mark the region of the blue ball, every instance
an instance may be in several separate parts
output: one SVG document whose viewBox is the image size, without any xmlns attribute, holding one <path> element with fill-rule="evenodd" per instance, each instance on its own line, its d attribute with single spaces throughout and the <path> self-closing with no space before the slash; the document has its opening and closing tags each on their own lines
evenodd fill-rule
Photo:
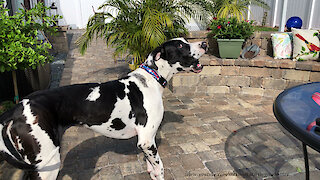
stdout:
<svg viewBox="0 0 320 180">
<path fill-rule="evenodd" d="M 300 17 L 294 16 L 292 17 L 290 17 L 287 21 L 286 26 L 290 31 L 292 27 L 293 28 L 301 29 L 302 25 L 302 21 Z"/>
</svg>

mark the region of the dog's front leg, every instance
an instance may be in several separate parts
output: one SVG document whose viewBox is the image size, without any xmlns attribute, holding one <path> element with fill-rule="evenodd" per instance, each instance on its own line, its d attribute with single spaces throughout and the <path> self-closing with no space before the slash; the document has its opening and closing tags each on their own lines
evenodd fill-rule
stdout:
<svg viewBox="0 0 320 180">
<path fill-rule="evenodd" d="M 144 133 L 138 133 L 138 142 L 137 146 L 143 151 L 145 158 L 146 156 L 147 165 L 147 169 L 150 174 L 151 178 L 154 179 L 160 180 L 164 180 L 164 173 L 163 164 L 161 160 L 155 143 L 155 139 L 154 135 L 151 135 L 151 136 Z"/>
</svg>

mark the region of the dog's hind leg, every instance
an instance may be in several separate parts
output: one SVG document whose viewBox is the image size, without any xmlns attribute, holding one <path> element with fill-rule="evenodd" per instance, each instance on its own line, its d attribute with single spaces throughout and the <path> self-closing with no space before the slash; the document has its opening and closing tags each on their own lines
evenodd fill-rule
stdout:
<svg viewBox="0 0 320 180">
<path fill-rule="evenodd" d="M 56 180 L 59 172 L 60 164 L 60 157 L 59 148 L 56 148 L 49 154 L 48 155 L 49 160 L 43 165 L 40 162 L 38 165 L 36 170 L 27 172 L 27 177 L 31 180 Z"/>
<path fill-rule="evenodd" d="M 148 170 L 152 179 L 163 180 L 164 180 L 164 173 L 163 164 L 161 160 L 156 146 L 155 139 L 155 135 L 151 135 L 145 132 L 146 131 L 141 131 L 139 132 L 138 133 L 138 142 L 137 146 L 142 150 L 146 158 Z"/>
<path fill-rule="evenodd" d="M 23 179 L 32 180 L 56 180 L 59 170 L 59 168 L 57 171 L 47 172 L 32 171 L 28 171 L 25 173 L 27 173 L 25 178 Z"/>
</svg>

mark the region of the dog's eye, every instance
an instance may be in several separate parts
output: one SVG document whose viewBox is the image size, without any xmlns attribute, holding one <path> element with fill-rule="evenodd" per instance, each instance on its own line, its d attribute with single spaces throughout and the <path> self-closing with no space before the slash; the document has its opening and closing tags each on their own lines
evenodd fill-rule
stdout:
<svg viewBox="0 0 320 180">
<path fill-rule="evenodd" d="M 182 48 L 183 46 L 181 43 L 178 47 L 178 48 Z"/>
</svg>

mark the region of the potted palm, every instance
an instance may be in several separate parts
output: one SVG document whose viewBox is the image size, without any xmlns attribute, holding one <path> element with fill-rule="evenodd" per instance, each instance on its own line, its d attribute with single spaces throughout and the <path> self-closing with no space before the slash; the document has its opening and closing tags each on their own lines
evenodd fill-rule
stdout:
<svg viewBox="0 0 320 180">
<path fill-rule="evenodd" d="M 190 17 L 197 18 L 204 17 L 198 14 L 204 11 L 207 5 L 206 0 L 173 0 L 169 1 L 161 0 L 143 0 L 139 1 L 133 0 L 107 0 L 104 4 L 99 7 L 100 13 L 97 13 L 89 19 L 84 33 L 77 41 L 81 53 L 84 54 L 87 48 L 94 37 L 101 37 L 105 39 L 108 46 L 115 47 L 114 58 L 126 54 L 128 58 L 129 66 L 132 70 L 137 68 L 146 58 L 149 52 L 167 40 L 176 37 L 183 36 L 187 33 L 187 29 L 185 28 L 186 20 Z M 112 12 L 117 12 L 115 16 Z"/>
<path fill-rule="evenodd" d="M 213 18 L 213 19 L 210 25 L 211 32 L 208 34 L 208 38 L 212 38 L 217 39 L 219 50 L 219 54 L 221 58 L 238 58 L 244 41 L 252 35 L 254 31 L 252 23 L 253 23 L 253 21 L 239 20 L 235 17 L 230 17 L 232 18 Z"/>
<path fill-rule="evenodd" d="M 263 0 L 211 0 L 215 5 L 211 11 L 213 15 L 220 18 L 235 17 L 239 20 L 243 20 L 246 16 L 247 18 L 247 13 L 250 12 L 249 6 L 252 5 L 260 7 L 264 9 L 269 10 L 270 8 L 267 3 Z"/>
</svg>

